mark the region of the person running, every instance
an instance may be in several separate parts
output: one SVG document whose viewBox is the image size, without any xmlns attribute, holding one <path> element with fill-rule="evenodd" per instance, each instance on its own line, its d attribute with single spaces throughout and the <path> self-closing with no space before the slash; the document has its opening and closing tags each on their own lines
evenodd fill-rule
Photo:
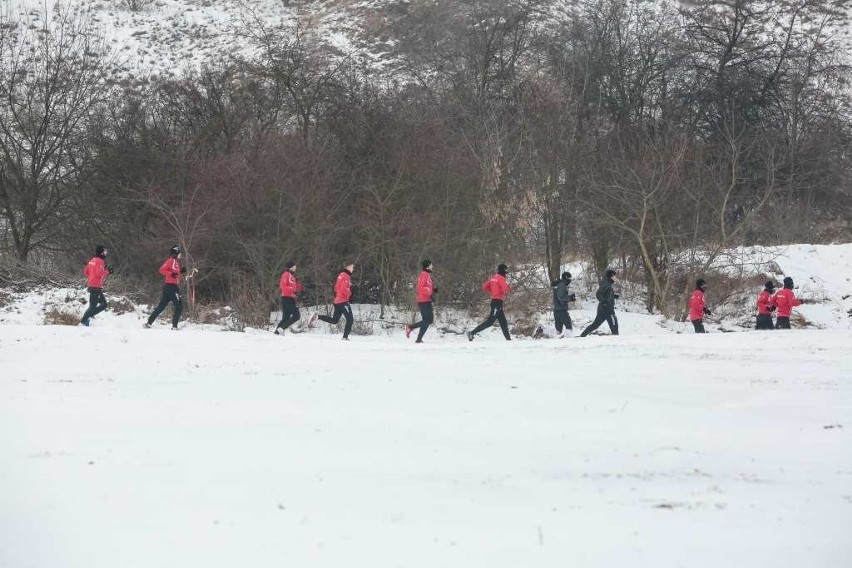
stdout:
<svg viewBox="0 0 852 568">
<path fill-rule="evenodd" d="M 758 314 L 756 320 L 756 330 L 774 330 L 773 319 L 773 313 L 776 309 L 775 296 L 775 283 L 770 280 L 765 283 L 764 289 L 758 294 L 757 303 Z"/>
<path fill-rule="evenodd" d="M 333 300 L 334 310 L 332 316 L 320 315 L 318 319 L 330 324 L 337 324 L 342 316 L 346 319 L 342 339 L 348 341 L 353 322 L 352 310 L 349 302 L 352 294 L 351 289 L 351 276 L 354 270 L 354 263 L 350 263 L 346 264 L 337 277 L 334 288 L 335 292 L 334 302 Z"/>
<path fill-rule="evenodd" d="M 423 338 L 428 328 L 434 321 L 433 296 L 437 291 L 433 284 L 432 277 L 432 270 L 433 266 L 431 260 L 426 259 L 421 262 L 422 270 L 417 281 L 415 290 L 417 303 L 421 314 L 421 321 L 415 323 L 411 325 L 406 325 L 405 330 L 406 339 L 410 337 L 411 332 L 415 329 L 419 330 L 415 343 L 423 343 Z"/>
<path fill-rule="evenodd" d="M 559 337 L 571 337 L 573 333 L 572 322 L 568 310 L 568 303 L 575 300 L 575 294 L 569 294 L 569 288 L 572 278 L 571 272 L 563 272 L 560 279 L 553 281 L 553 312 L 556 330 Z"/>
<path fill-rule="evenodd" d="M 80 323 L 84 326 L 89 326 L 91 318 L 107 309 L 107 302 L 103 290 L 103 285 L 105 280 L 112 272 L 110 267 L 106 266 L 105 261 L 108 253 L 107 248 L 103 245 L 97 245 L 95 251 L 95 255 L 85 266 L 83 270 L 83 274 L 87 279 L 87 289 L 89 293 L 89 305 L 81 319 Z"/>
<path fill-rule="evenodd" d="M 792 277 L 785 277 L 783 281 L 783 288 L 775 293 L 775 304 L 777 307 L 777 316 L 776 329 L 791 329 L 790 324 L 790 318 L 793 308 L 801 305 L 803 303 L 797 299 L 793 290 L 794 283 Z"/>
<path fill-rule="evenodd" d="M 696 282 L 696 287 L 689 301 L 689 318 L 694 327 L 695 333 L 706 333 L 703 323 L 703 315 L 711 315 L 711 311 L 705 306 L 705 293 L 706 283 L 704 279 L 698 279 Z"/>
<path fill-rule="evenodd" d="M 174 310 L 172 320 L 172 330 L 177 330 L 182 312 L 182 303 L 179 286 L 182 277 L 186 272 L 186 268 L 180 264 L 180 259 L 182 252 L 179 246 L 176 245 L 170 248 L 170 256 L 161 266 L 159 270 L 160 274 L 164 276 L 164 284 L 160 301 L 159 303 L 143 326 L 145 329 L 150 328 L 160 314 L 165 310 L 169 303 L 174 304 Z"/>
<path fill-rule="evenodd" d="M 510 287 L 506 279 L 507 267 L 505 264 L 499 264 L 496 273 L 489 278 L 482 286 L 482 289 L 491 296 L 489 317 L 473 330 L 467 333 L 468 340 L 472 341 L 477 334 L 493 325 L 497 321 L 506 340 L 511 340 L 506 319 L 504 312 L 504 301 L 510 291 Z"/>
<path fill-rule="evenodd" d="M 617 280 L 615 269 L 608 269 L 605 273 L 604 277 L 600 282 L 595 296 L 599 303 L 595 320 L 581 333 L 581 337 L 585 337 L 594 331 L 605 321 L 606 321 L 613 336 L 619 334 L 617 318 L 615 314 L 615 301 L 619 296 L 614 291 L 613 286 Z"/>
<path fill-rule="evenodd" d="M 281 296 L 282 318 L 273 332 L 277 335 L 282 335 L 285 330 L 300 319 L 300 312 L 296 302 L 296 296 L 303 288 L 296 278 L 295 273 L 297 269 L 296 261 L 288 260 L 285 264 L 285 269 L 282 273 L 279 284 Z"/>
</svg>

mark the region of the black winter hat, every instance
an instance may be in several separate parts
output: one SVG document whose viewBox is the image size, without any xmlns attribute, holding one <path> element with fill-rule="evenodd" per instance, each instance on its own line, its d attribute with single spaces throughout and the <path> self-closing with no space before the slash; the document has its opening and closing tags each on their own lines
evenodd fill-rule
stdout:
<svg viewBox="0 0 852 568">
<path fill-rule="evenodd" d="M 567 282 L 569 282 L 572 280 L 572 276 L 571 273 L 566 271 L 567 272 L 563 272 L 561 276 L 561 279 Z"/>
<path fill-rule="evenodd" d="M 421 263 L 422 269 L 425 270 L 429 268 L 432 264 L 432 261 L 429 259 L 424 259 Z"/>
<path fill-rule="evenodd" d="M 783 283 L 785 288 L 792 289 L 794 285 L 793 279 L 792 278 L 788 276 L 783 279 Z"/>
<path fill-rule="evenodd" d="M 179 245 L 175 245 L 171 247 L 170 251 L 170 255 L 175 256 L 181 253 L 181 249 L 180 249 Z"/>
<path fill-rule="evenodd" d="M 95 256 L 102 257 L 106 249 L 105 245 L 100 244 L 96 246 L 95 252 Z"/>
<path fill-rule="evenodd" d="M 702 289 L 706 286 L 706 281 L 703 279 L 698 279 L 696 282 L 696 288 L 699 289 L 699 288 Z"/>
<path fill-rule="evenodd" d="M 771 280 L 770 280 L 765 283 L 765 289 L 769 290 L 773 290 L 775 289 L 775 285 L 773 281 Z"/>
<path fill-rule="evenodd" d="M 507 274 L 508 268 L 506 264 L 502 263 L 497 266 L 497 273 L 504 276 Z"/>
<path fill-rule="evenodd" d="M 617 274 L 617 271 L 613 269 L 607 269 L 605 273 L 606 278 L 611 278 Z"/>
<path fill-rule="evenodd" d="M 285 269 L 288 270 L 295 266 L 296 266 L 296 262 L 293 260 L 287 260 L 285 264 Z"/>
</svg>

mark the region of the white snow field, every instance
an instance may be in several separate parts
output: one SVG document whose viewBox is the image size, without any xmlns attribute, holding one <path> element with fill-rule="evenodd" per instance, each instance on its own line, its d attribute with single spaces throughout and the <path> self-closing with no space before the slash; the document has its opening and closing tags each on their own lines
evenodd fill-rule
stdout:
<svg viewBox="0 0 852 568">
<path fill-rule="evenodd" d="M 427 335 L 424 346 L 397 336 L 354 337 L 350 343 L 328 334 L 229 333 L 189 327 L 179 332 L 108 326 L 90 328 L 0 324 L 0 566 L 5 568 L 460 567 L 466 568 L 541 567 L 849 567 L 852 552 L 852 331 L 840 329 L 706 334 L 641 334 L 542 341 L 476 341 Z"/>
</svg>

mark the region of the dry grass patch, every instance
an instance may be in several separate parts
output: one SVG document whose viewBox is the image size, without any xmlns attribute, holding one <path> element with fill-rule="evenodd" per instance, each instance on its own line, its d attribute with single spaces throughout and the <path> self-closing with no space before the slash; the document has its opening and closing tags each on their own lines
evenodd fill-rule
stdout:
<svg viewBox="0 0 852 568">
<path fill-rule="evenodd" d="M 44 323 L 47 325 L 60 325 L 75 326 L 79 324 L 81 315 L 77 313 L 72 313 L 63 307 L 61 306 L 46 306 L 44 310 Z"/>
</svg>

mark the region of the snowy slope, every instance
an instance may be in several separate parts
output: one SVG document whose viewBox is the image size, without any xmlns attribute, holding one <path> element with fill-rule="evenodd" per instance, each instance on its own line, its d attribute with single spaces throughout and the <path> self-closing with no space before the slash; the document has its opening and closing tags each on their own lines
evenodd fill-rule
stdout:
<svg viewBox="0 0 852 568">
<path fill-rule="evenodd" d="M 781 282 L 786 275 L 794 279 L 797 296 L 809 302 L 796 310 L 820 327 L 848 329 L 852 328 L 852 243 L 828 245 L 792 245 L 779 248 L 775 263 L 782 269 L 780 273 L 768 271 L 769 275 Z"/>
<path fill-rule="evenodd" d="M 377 64 L 383 51 L 380 38 L 364 39 L 362 21 L 374 14 L 376 1 L 293 2 L 288 7 L 280 0 L 155 0 L 140 11 L 130 11 L 122 0 L 7 0 L 6 8 L 13 16 L 38 24 L 43 17 L 46 5 L 48 14 L 58 5 L 78 9 L 87 15 L 87 19 L 105 36 L 120 65 L 134 76 L 178 76 L 190 69 L 198 68 L 202 63 L 221 62 L 224 55 L 252 55 L 251 43 L 245 38 L 248 30 L 257 31 L 258 24 L 269 27 L 283 24 L 289 27 L 299 21 L 304 30 L 312 32 L 339 52 Z"/>
<path fill-rule="evenodd" d="M 132 328 L 0 325 L 0 566 L 19 568 L 86 568 L 346 566 L 393 567 L 708 567 L 841 568 L 852 558 L 852 382 L 852 334 L 848 331 L 775 332 L 771 349 L 759 333 L 612 337 L 559 341 L 475 342 L 445 340 L 416 346 L 401 336 L 357 338 L 347 344 L 327 335 L 288 335 Z"/>
</svg>

